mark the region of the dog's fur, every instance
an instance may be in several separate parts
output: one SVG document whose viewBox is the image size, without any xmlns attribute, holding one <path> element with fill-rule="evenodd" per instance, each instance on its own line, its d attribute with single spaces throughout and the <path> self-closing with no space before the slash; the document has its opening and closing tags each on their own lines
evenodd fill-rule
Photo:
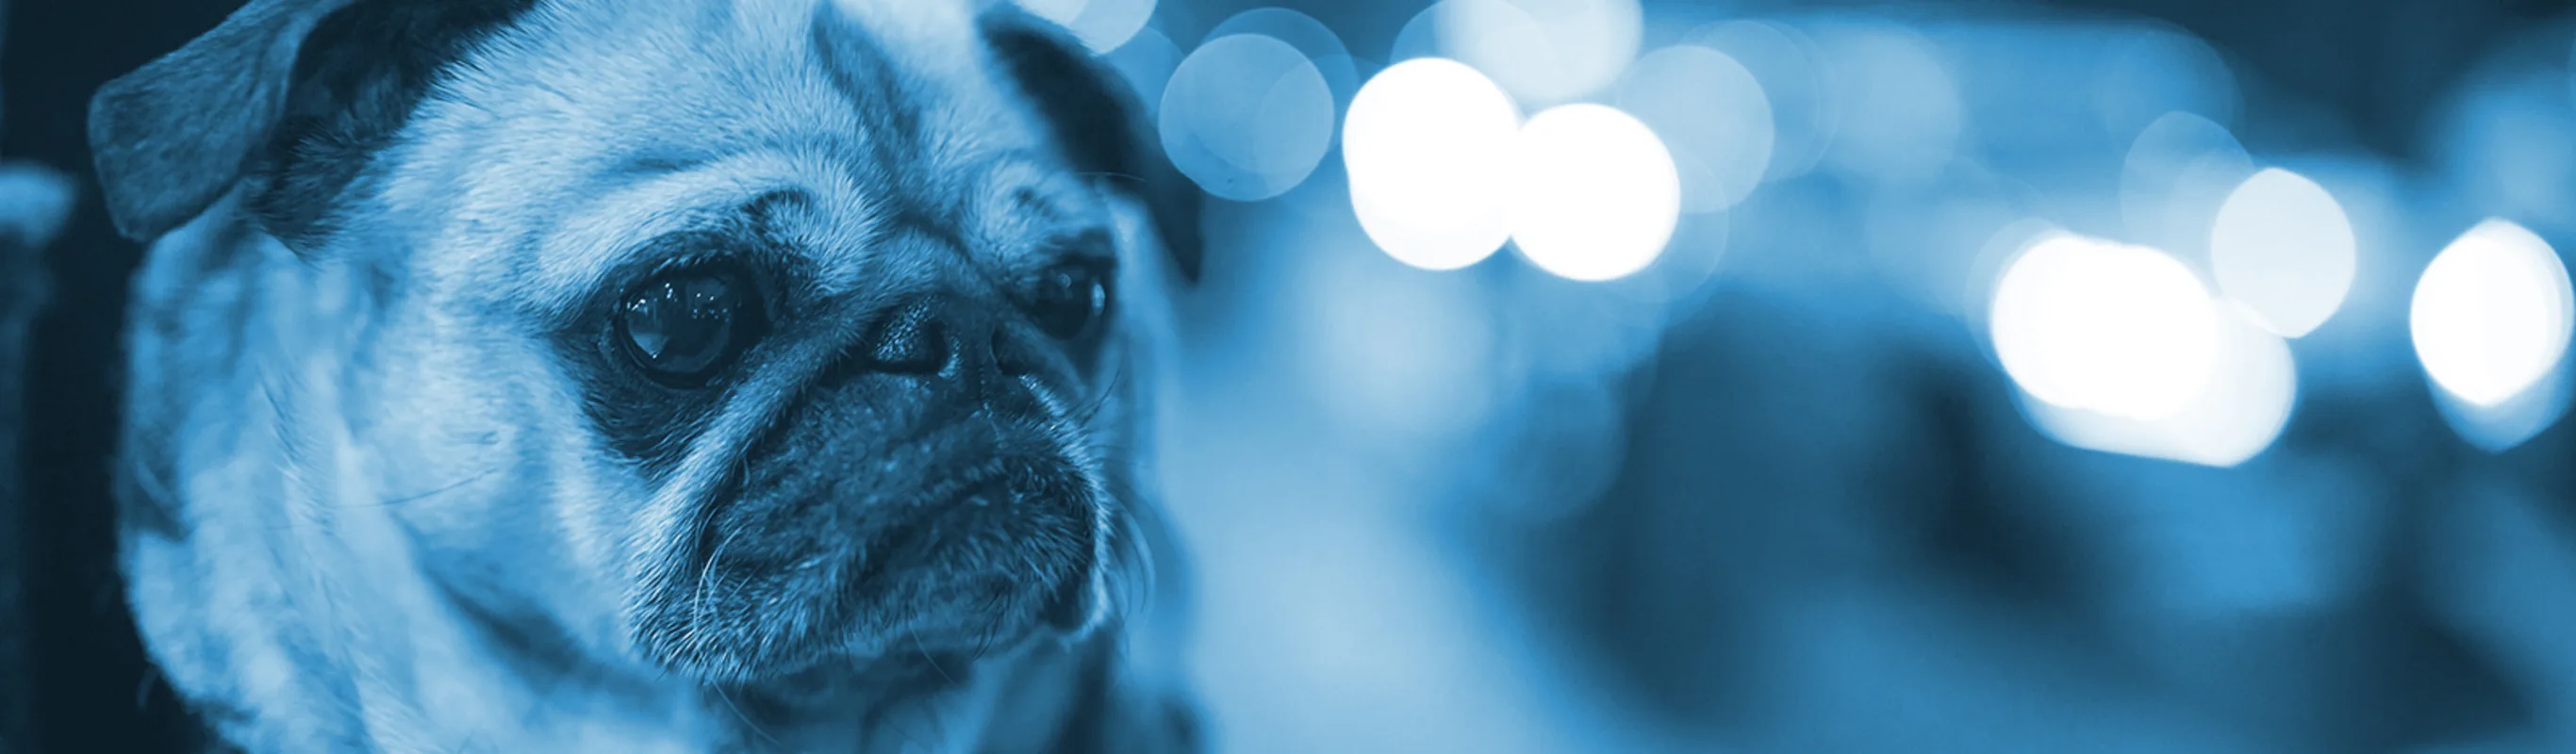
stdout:
<svg viewBox="0 0 2576 754">
<path fill-rule="evenodd" d="M 1137 481 L 1166 288 L 1196 274 L 1195 194 L 1132 131 L 1133 102 L 1069 37 L 991 0 L 254 0 L 215 31 L 103 90 L 92 105 L 92 136 L 112 216 L 126 235 L 157 240 L 136 282 L 119 495 L 130 603 L 159 668 L 227 743 L 256 751 L 1162 751 L 1195 749 L 1195 718 L 1174 672 L 1173 559 Z M 619 293 L 656 270 L 714 256 L 751 268 L 774 325 L 725 378 L 697 390 L 644 382 L 603 345 Z M 1066 261 L 1117 265 L 1108 332 L 1076 343 L 1037 333 L 1020 310 L 1018 280 Z M 865 368 L 872 345 L 902 316 L 932 316 L 1014 367 L 966 362 L 932 377 Z"/>
</svg>

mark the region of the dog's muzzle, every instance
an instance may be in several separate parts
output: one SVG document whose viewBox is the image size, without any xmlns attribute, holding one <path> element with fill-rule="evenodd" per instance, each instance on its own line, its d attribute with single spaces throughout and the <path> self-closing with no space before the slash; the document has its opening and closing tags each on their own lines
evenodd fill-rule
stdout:
<svg viewBox="0 0 2576 754">
<path fill-rule="evenodd" d="M 891 308 L 839 364 L 809 384 L 768 435 L 749 450 L 737 487 L 712 502 L 699 540 L 700 584 L 670 596 L 709 606 L 679 610 L 700 634 L 718 623 L 748 629 L 754 649 L 739 664 L 781 670 L 828 655 L 836 642 L 859 652 L 900 640 L 903 648 L 984 648 L 1043 630 L 1079 627 L 1105 535 L 1101 486 L 1077 460 L 1079 431 L 1037 392 L 1044 356 L 982 301 L 934 295 Z"/>
</svg>

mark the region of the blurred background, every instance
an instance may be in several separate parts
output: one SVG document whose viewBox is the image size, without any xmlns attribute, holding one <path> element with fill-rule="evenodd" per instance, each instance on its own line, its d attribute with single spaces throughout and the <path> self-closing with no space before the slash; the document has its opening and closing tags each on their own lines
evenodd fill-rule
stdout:
<svg viewBox="0 0 2576 754">
<path fill-rule="evenodd" d="M 1144 93 L 1165 151 L 1208 195 L 1208 281 L 1182 298 L 1181 358 L 1166 366 L 1160 479 L 1196 570 L 1190 660 L 1220 751 L 1561 752 L 2576 752 L 2576 439 L 2564 425 L 2576 304 L 2563 257 L 2576 243 L 2576 9 L 2561 1 L 2095 0 L 1896 3 L 1618 0 L 1020 0 L 1070 28 Z M 1 394 L 27 476 L 0 517 L 0 600 L 28 640 L 1 648 L 0 738 L 45 751 L 145 751 L 173 746 L 182 717 L 141 660 L 114 584 L 106 474 L 122 287 L 140 249 L 115 238 L 89 186 L 80 112 L 94 87 L 212 26 L 231 6 L 218 0 L 14 0 L 0 49 L 0 218 L 10 311 L 42 312 L 0 332 L 0 355 L 30 349 Z"/>
</svg>

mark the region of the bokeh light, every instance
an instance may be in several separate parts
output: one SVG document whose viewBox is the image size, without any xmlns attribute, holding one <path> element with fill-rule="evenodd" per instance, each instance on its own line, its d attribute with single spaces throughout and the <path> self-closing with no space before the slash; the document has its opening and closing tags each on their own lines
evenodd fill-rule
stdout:
<svg viewBox="0 0 2576 754">
<path fill-rule="evenodd" d="M 1033 14 L 1064 27 L 1095 53 L 1105 53 L 1120 47 L 1147 25 L 1156 7 L 1156 0 L 1018 0 L 1019 5 Z"/>
<path fill-rule="evenodd" d="M 2298 378 L 2295 361 L 2286 341 L 2234 312 L 2221 312 L 2218 318 L 2216 349 L 2207 378 L 2179 409 L 2167 415 L 2143 419 L 2060 407 L 2042 403 L 2029 406 L 2034 420 L 2046 433 L 2068 444 L 2087 449 L 2217 467 L 2234 467 L 2259 455 L 2279 438 L 2296 404 Z"/>
<path fill-rule="evenodd" d="M 2183 255 L 2197 255 L 2206 250 L 2216 216 L 2237 187 L 2257 171 L 2247 151 L 2226 127 L 2202 115 L 2174 111 L 2160 117 L 2139 132 L 2122 161 L 2119 198 L 2121 212 L 2129 238 Z"/>
<path fill-rule="evenodd" d="M 1345 106 L 1360 84 L 1358 62 L 1340 38 L 1324 23 L 1303 13 L 1280 7 L 1264 7 L 1238 13 L 1217 24 L 1205 37 L 1210 40 L 1237 34 L 1259 34 L 1277 39 L 1295 48 L 1314 64 L 1333 93 L 1336 107 Z"/>
<path fill-rule="evenodd" d="M 2027 393 L 2050 404 L 2123 418 L 2153 420 L 2175 415 L 2199 395 L 2218 356 L 2219 313 L 2198 278 L 2180 262 L 2157 250 L 2061 233 L 2039 240 L 2008 266 L 1997 285 L 1989 317 L 1994 349 L 2010 377 Z"/>
<path fill-rule="evenodd" d="M 1746 67 L 1721 52 L 1695 45 L 1678 45 L 1657 50 L 1638 59 L 1623 76 L 1617 90 L 1617 105 L 1653 129 L 1670 151 L 1680 177 L 1680 205 L 1684 212 L 1703 213 L 1723 210 L 1743 200 L 1760 185 L 1769 166 L 1775 135 L 1772 111 L 1761 84 Z"/>
<path fill-rule="evenodd" d="M 1573 104 L 1542 111 L 1522 127 L 1516 146 L 1508 208 L 1512 239 L 1524 256 L 1546 271 L 1572 280 L 1599 281 L 1626 276 L 1651 264 L 1670 239 L 1679 215 L 1679 179 L 1669 152 L 1651 129 L 1626 113 L 1603 105 Z"/>
<path fill-rule="evenodd" d="M 1881 186 L 1865 195 L 1861 229 L 1872 266 L 1891 291 L 1922 307 L 1972 323 L 1980 322 L 1991 296 L 1985 291 L 1998 280 L 2003 264 L 2037 233 L 2033 230 L 2007 239 L 1998 235 L 2026 221 L 2033 209 L 2035 192 L 2028 186 L 1995 173 L 1964 168 L 1937 184 Z"/>
<path fill-rule="evenodd" d="M 2355 275 L 2357 251 L 2353 228 L 2341 205 L 2319 184 L 2293 172 L 2276 168 L 2263 170 L 2240 184 L 2224 203 L 2215 219 L 2210 246 L 2214 277 L 2221 292 L 2252 314 L 2254 321 L 2278 335 L 2295 338 L 2306 334 L 2327 320 L 2344 301 Z"/>
<path fill-rule="evenodd" d="M 1422 57 L 1441 57 L 1446 55 L 1441 40 L 1441 17 L 1445 12 L 1443 7 L 1448 3 L 1444 0 L 1429 5 L 1411 17 L 1399 30 L 1391 45 L 1386 58 L 1390 65 Z"/>
<path fill-rule="evenodd" d="M 2035 217 L 2017 216 L 1997 228 L 1976 247 L 1966 265 L 1964 279 L 1955 281 L 1956 290 L 1932 293 L 1925 298 L 1950 303 L 1969 333 L 1983 340 L 1982 354 L 1998 369 L 2002 363 L 1992 344 L 1992 318 L 1996 293 L 2007 271 L 2037 245 L 2070 233 L 2062 225 Z"/>
<path fill-rule="evenodd" d="M 1773 148 L 1763 178 L 1767 181 L 1784 180 L 1806 174 L 1818 164 L 1838 127 L 1837 99 L 1830 96 L 1819 51 L 1811 39 L 1796 29 L 1780 23 L 1740 19 L 1719 24 L 1690 35 L 1690 43 L 1723 52 L 1747 70 L 1760 84 L 1773 120 Z"/>
<path fill-rule="evenodd" d="M 2557 370 L 2567 350 L 2572 327 L 2576 327 L 2576 300 L 2564 263 L 2544 240 L 2521 226 L 2502 220 L 2487 220 L 2465 233 L 2443 250 L 2425 270 L 2416 287 L 2409 317 L 2414 347 L 2429 377 L 2446 391 L 2475 406 L 2498 406 L 2524 393 Z"/>
<path fill-rule="evenodd" d="M 1928 24 L 1917 27 L 1940 55 L 1962 96 L 1967 124 L 1961 156 L 2019 175 L 2039 179 L 2080 181 L 2099 174 L 2093 160 L 2131 143 L 2146 126 L 2168 112 L 2191 112 L 2228 122 L 2236 111 L 2233 78 L 2210 46 L 2168 25 L 2112 16 L 1994 23 Z"/>
<path fill-rule="evenodd" d="M 1519 100 L 1536 106 L 1575 100 L 1608 88 L 1638 52 L 1642 33 L 1643 12 L 1636 0 L 1445 0 L 1434 7 L 1442 52 L 1485 72 Z"/>
<path fill-rule="evenodd" d="M 2164 457 L 2226 468 L 2250 460 L 2272 445 L 2288 424 L 2298 394 L 2298 372 L 2292 351 L 2284 339 L 2242 316 L 2222 316 L 2218 356 L 2203 389 L 2184 409 L 2163 421 L 2163 431 L 2172 452 Z"/>
<path fill-rule="evenodd" d="M 2552 245 L 2576 236 L 2576 10 L 2419 2 L 2280 9 L 2211 2 L 1751 2 L 1740 0 L 1488 0 L 1334 1 L 1008 0 L 1057 23 L 1140 93 L 1158 147 L 1200 191 L 1103 191 L 1121 260 L 1115 395 L 1097 407 L 1100 460 L 1134 470 L 1174 529 L 1170 610 L 1133 615 L 1130 660 L 1205 711 L 1211 748 L 1229 751 L 2576 751 L 2576 598 L 2575 506 L 2576 284 Z M 25 249 L 63 275 L 32 331 L 0 326 L 0 350 L 39 348 L 30 385 L 88 384 L 116 359 L 112 288 L 127 269 L 100 211 L 70 226 L 87 255 L 23 247 L 0 221 L 0 264 Z M 82 101 L 111 66 L 86 62 L 12 93 Z M 1205 262 L 1185 287 L 1155 246 L 1164 231 L 1197 232 Z M 138 713 L 128 662 L 109 666 L 105 702 Z M 41 136 L 59 129 L 61 105 L 20 111 Z M 47 164 L 89 164 L 81 138 L 65 142 Z"/>
<path fill-rule="evenodd" d="M 1235 201 L 1259 201 L 1287 192 L 1309 176 L 1330 148 L 1334 119 L 1333 97 L 1321 73 L 1303 53 L 1283 41 L 1259 34 L 1238 34 L 1210 40 L 1181 61 L 1165 89 L 1158 120 L 1162 144 L 1177 167 L 1210 194 Z"/>
<path fill-rule="evenodd" d="M 2498 404 L 2478 405 L 2446 391 L 2435 390 L 2435 402 L 2445 422 L 2464 440 L 2473 446 L 2492 453 L 2501 453 L 2529 441 L 2555 425 L 2566 413 L 2572 397 L 2576 397 L 2576 380 L 2571 380 L 2566 369 L 2552 369 L 2541 381 Z"/>
<path fill-rule="evenodd" d="M 2203 41 L 2180 30 L 2158 24 L 2126 29 L 2108 42 L 2089 90 L 2093 93 L 2095 111 L 2104 132 L 2122 140 L 2133 137 L 2170 111 L 2191 113 L 2221 122 L 2231 121 L 2241 107 L 2236 79 L 2219 53 Z"/>
<path fill-rule="evenodd" d="M 1695 310 L 1720 286 L 1712 285 L 1727 258 L 1733 219 L 1728 213 L 1686 214 L 1680 217 L 1665 248 L 1646 269 L 1619 279 L 1598 284 L 1614 296 L 1632 304 L 1650 305 L 1667 315 Z M 1597 291 L 1586 290 L 1584 295 L 1597 295 Z"/>
<path fill-rule="evenodd" d="M 1955 157 L 1965 122 L 1959 90 L 1936 49 L 1918 33 L 1895 25 L 1871 21 L 1822 25 L 1812 35 L 1836 77 L 1834 93 L 1839 126 L 1825 160 L 1849 176 L 1861 180 L 1907 183 L 1929 180 Z"/>
<path fill-rule="evenodd" d="M 1353 207 L 1367 236 L 1390 255 L 1409 265 L 1435 271 L 1470 266 L 1500 249 L 1511 232 L 1505 204 L 1512 159 L 1520 132 L 1519 111 L 1509 96 L 1482 74 L 1454 59 L 1420 58 L 1392 65 L 1363 84 L 1346 117 L 1342 147 Z"/>
</svg>

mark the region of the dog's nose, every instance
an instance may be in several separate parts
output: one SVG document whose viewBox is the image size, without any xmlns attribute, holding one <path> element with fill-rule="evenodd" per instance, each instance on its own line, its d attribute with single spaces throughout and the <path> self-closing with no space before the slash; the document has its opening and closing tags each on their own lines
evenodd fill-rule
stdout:
<svg viewBox="0 0 2576 754">
<path fill-rule="evenodd" d="M 862 349 L 868 368 L 877 372 L 939 377 L 962 382 L 977 382 L 988 376 L 1016 377 L 1028 374 L 1033 369 L 1029 347 L 1006 326 L 1008 312 L 996 311 L 996 304 L 953 295 L 930 295 L 890 308 L 877 322 Z"/>
</svg>

